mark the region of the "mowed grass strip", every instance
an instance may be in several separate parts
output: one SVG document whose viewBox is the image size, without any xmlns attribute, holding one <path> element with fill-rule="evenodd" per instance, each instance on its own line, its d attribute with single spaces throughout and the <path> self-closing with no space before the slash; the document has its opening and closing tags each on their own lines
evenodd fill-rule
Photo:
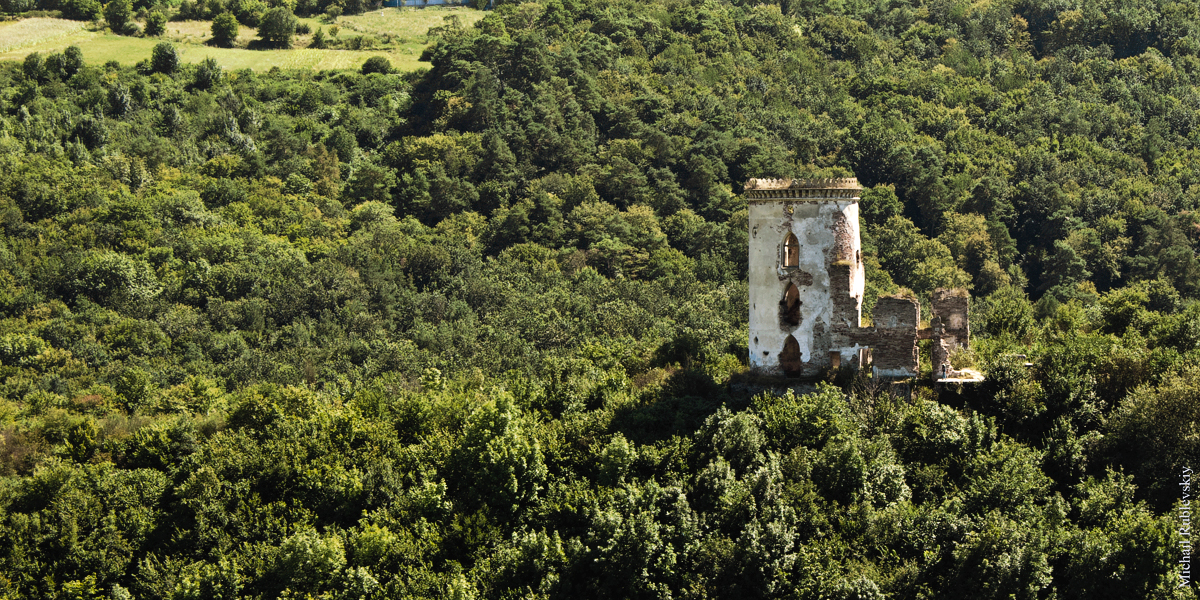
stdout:
<svg viewBox="0 0 1200 600">
<path fill-rule="evenodd" d="M 0 24 L 0 52 L 4 52 L 54 41 L 61 38 L 68 37 L 83 31 L 84 22 L 50 18 L 30 18 L 12 22 Z"/>
</svg>

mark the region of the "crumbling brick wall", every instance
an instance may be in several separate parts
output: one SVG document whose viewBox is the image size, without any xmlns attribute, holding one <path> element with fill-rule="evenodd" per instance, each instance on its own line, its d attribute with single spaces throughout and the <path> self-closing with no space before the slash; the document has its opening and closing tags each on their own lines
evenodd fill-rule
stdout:
<svg viewBox="0 0 1200 600">
<path fill-rule="evenodd" d="M 887 374 L 917 375 L 919 366 L 919 354 L 916 344 L 920 310 L 919 302 L 915 298 L 897 297 L 884 297 L 877 301 L 873 315 L 876 333 L 876 338 L 873 348 L 874 367 Z"/>
<path fill-rule="evenodd" d="M 834 326 L 832 343 L 834 347 L 845 349 L 870 349 L 874 369 L 882 376 L 895 377 L 909 377 L 917 375 L 919 364 L 919 355 L 916 343 L 918 333 L 920 306 L 916 298 L 900 297 L 884 297 L 877 301 L 874 312 L 874 325 L 870 327 L 853 326 L 843 321 Z M 861 369 L 867 365 L 858 365 Z"/>
<path fill-rule="evenodd" d="M 940 288 L 934 291 L 931 306 L 931 337 L 933 341 L 932 356 L 934 378 L 939 379 L 957 376 L 950 365 L 950 356 L 957 348 L 969 348 L 969 294 L 962 288 L 948 289 Z"/>
</svg>

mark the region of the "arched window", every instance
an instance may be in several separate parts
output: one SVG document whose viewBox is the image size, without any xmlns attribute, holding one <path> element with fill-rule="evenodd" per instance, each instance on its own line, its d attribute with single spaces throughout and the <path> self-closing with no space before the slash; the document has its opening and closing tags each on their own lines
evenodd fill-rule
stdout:
<svg viewBox="0 0 1200 600">
<path fill-rule="evenodd" d="M 794 283 L 789 282 L 786 289 L 782 304 L 783 304 L 782 318 L 785 323 L 789 325 L 799 325 L 800 321 L 800 307 L 801 303 L 798 289 Z"/>
<path fill-rule="evenodd" d="M 790 232 L 784 242 L 783 263 L 784 267 L 799 267 L 799 243 L 794 233 Z"/>
<path fill-rule="evenodd" d="M 796 339 L 790 334 L 785 341 L 783 349 L 779 356 L 779 363 L 786 376 L 793 376 L 801 374 L 803 367 L 803 360 L 799 345 Z"/>
</svg>

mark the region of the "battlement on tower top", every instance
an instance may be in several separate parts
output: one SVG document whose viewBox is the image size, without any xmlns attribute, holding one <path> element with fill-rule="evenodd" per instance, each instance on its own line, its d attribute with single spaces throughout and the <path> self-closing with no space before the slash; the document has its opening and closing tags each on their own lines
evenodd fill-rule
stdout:
<svg viewBox="0 0 1200 600">
<path fill-rule="evenodd" d="M 748 180 L 744 189 L 744 195 L 749 201 L 780 200 L 858 200 L 863 189 L 858 183 L 856 178 L 777 179 L 757 178 Z"/>
</svg>

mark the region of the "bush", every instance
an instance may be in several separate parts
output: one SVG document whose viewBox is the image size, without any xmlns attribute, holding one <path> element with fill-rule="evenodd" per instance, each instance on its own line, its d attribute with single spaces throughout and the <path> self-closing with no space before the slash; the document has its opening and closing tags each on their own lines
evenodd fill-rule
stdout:
<svg viewBox="0 0 1200 600">
<path fill-rule="evenodd" d="M 36 3 L 32 0 L 0 0 L 0 12 L 13 14 L 20 13 L 25 13 L 32 10 L 36 7 Z"/>
<path fill-rule="evenodd" d="M 174 46 L 167 42 L 161 42 L 154 47 L 152 54 L 151 65 L 154 73 L 172 74 L 178 69 L 179 61 L 179 56 L 178 52 Z"/>
<path fill-rule="evenodd" d="M 95 21 L 101 17 L 102 11 L 102 4 L 97 0 L 63 0 L 58 4 L 64 18 L 75 20 Z"/>
<path fill-rule="evenodd" d="M 237 0 L 229 5 L 231 9 L 240 23 L 249 27 L 258 27 L 261 23 L 264 13 L 269 6 L 260 0 Z"/>
<path fill-rule="evenodd" d="M 307 35 L 311 33 L 311 28 L 309 24 L 304 22 L 299 22 L 296 28 L 296 34 Z"/>
<path fill-rule="evenodd" d="M 373 73 L 390 74 L 393 70 L 390 62 L 386 57 L 380 56 L 374 56 L 367 59 L 363 64 L 361 68 L 361 73 L 365 75 Z"/>
<path fill-rule="evenodd" d="M 220 66 L 214 58 L 208 57 L 201 62 L 197 68 L 194 82 L 194 86 L 198 89 L 209 89 L 220 83 L 223 77 L 223 72 Z"/>
<path fill-rule="evenodd" d="M 65 75 L 68 77 L 72 76 L 79 72 L 83 65 L 83 57 L 81 49 L 77 46 L 72 45 L 67 47 L 64 51 L 60 65 Z"/>
<path fill-rule="evenodd" d="M 258 29 L 259 37 L 273 46 L 287 48 L 291 46 L 291 40 L 296 30 L 297 18 L 288 10 L 284 8 L 274 8 L 269 10 L 264 14 Z"/>
<path fill-rule="evenodd" d="M 108 140 L 108 134 L 107 129 L 102 120 L 94 118 L 89 115 L 85 115 L 79 122 L 74 131 L 74 136 L 86 146 L 90 150 L 94 150 L 105 145 Z"/>
<path fill-rule="evenodd" d="M 124 34 L 131 30 L 132 6 L 129 0 L 112 0 L 104 7 L 104 17 L 110 28 L 115 33 Z"/>
<path fill-rule="evenodd" d="M 212 42 L 216 45 L 224 47 L 228 47 L 232 46 L 237 37 L 239 29 L 239 24 L 235 16 L 232 13 L 226 12 L 216 16 L 213 20 L 211 28 L 212 36 Z"/>
<path fill-rule="evenodd" d="M 93 251 L 82 258 L 79 263 L 71 286 L 76 294 L 86 297 L 98 302 L 110 302 L 118 306 L 130 301 L 143 301 L 157 296 L 161 291 L 162 287 L 149 264 L 142 260 L 131 258 L 121 253 L 110 251 Z"/>
<path fill-rule="evenodd" d="M 309 47 L 319 49 L 327 47 L 325 34 L 322 28 L 318 28 L 316 32 L 314 33 Z"/>
<path fill-rule="evenodd" d="M 45 74 L 45 70 L 44 61 L 40 53 L 35 52 L 27 55 L 24 61 L 22 69 L 26 79 L 32 82 L 36 82 L 43 78 Z"/>
<path fill-rule="evenodd" d="M 167 22 L 167 17 L 160 11 L 157 10 L 150 13 L 147 19 L 144 32 L 148 36 L 161 36 L 165 31 L 165 26 Z"/>
</svg>

